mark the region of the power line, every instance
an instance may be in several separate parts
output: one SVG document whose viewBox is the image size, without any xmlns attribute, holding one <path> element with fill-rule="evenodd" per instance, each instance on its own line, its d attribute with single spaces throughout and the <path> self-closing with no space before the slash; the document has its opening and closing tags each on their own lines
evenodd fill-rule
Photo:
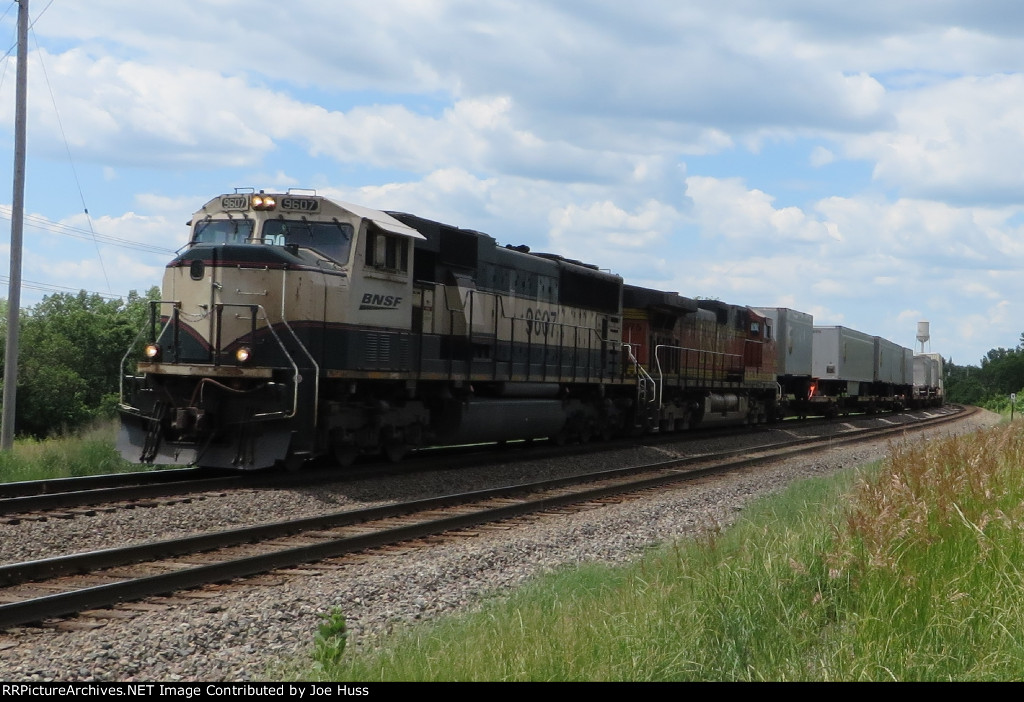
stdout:
<svg viewBox="0 0 1024 702">
<path fill-rule="evenodd" d="M 96 233 L 80 228 L 47 219 L 38 215 L 25 215 L 25 221 L 28 226 L 58 234 L 89 241 L 98 241 L 114 246 L 143 251 L 151 253 L 174 254 L 176 250 L 113 236 Z M 11 207 L 0 204 L 0 218 L 11 219 Z"/>
<path fill-rule="evenodd" d="M 29 289 L 55 293 L 74 293 L 85 292 L 90 295 L 95 295 L 107 299 L 118 299 L 127 297 L 127 294 L 118 294 L 110 292 L 105 293 L 86 290 L 79 288 L 61 286 L 22 279 L 21 286 L 24 289 Z M 0 276 L 0 284 L 9 284 L 9 277 L 5 276 Z"/>
<path fill-rule="evenodd" d="M 42 52 L 37 50 L 40 66 L 50 95 L 61 136 L 64 144 L 72 174 L 75 181 L 89 228 L 89 232 L 95 245 L 98 260 L 108 291 L 112 289 L 100 247 L 85 200 L 85 198 L 71 152 L 70 145 L 67 138 L 54 93 L 46 71 Z M 36 43 L 38 50 L 38 41 Z M 32 35 L 35 39 L 34 32 Z"/>
</svg>

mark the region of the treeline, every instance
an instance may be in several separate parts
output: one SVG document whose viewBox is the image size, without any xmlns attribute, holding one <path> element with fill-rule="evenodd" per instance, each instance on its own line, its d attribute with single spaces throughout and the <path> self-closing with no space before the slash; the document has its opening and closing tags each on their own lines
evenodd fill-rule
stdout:
<svg viewBox="0 0 1024 702">
<path fill-rule="evenodd" d="M 117 405 L 122 358 L 150 316 L 148 299 L 159 299 L 159 288 L 153 286 L 144 297 L 133 290 L 125 299 L 108 299 L 82 291 L 77 294 L 63 293 L 45 297 L 39 304 L 23 310 L 20 317 L 19 366 L 15 419 L 16 433 L 40 438 L 79 428 L 97 418 L 113 416 Z M 6 301 L 0 301 L 0 372 L 3 368 L 6 339 Z"/>
<path fill-rule="evenodd" d="M 1002 347 L 990 350 L 981 361 L 979 366 L 957 366 L 951 359 L 945 362 L 945 388 L 948 401 L 983 406 L 996 411 L 1008 409 L 1010 393 L 1020 394 L 1020 400 L 1024 403 L 1024 333 L 1021 342 L 1016 348 L 1008 349 Z"/>
</svg>

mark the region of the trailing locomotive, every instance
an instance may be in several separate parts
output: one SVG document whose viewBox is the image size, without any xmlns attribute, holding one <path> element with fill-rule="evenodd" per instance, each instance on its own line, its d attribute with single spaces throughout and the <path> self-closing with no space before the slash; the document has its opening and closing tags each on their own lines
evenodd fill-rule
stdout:
<svg viewBox="0 0 1024 702">
<path fill-rule="evenodd" d="M 144 357 L 122 383 L 120 450 L 127 459 L 151 463 L 244 468 L 292 465 L 329 453 L 345 466 L 360 454 L 383 453 L 394 460 L 420 446 L 542 438 L 580 440 L 620 433 L 680 430 L 703 423 L 764 423 L 802 406 L 786 401 L 790 391 L 807 401 L 809 388 L 782 387 L 771 312 L 624 284 L 620 277 L 584 263 L 496 243 L 491 236 L 402 213 L 389 213 L 333 201 L 307 191 L 270 194 L 248 190 L 215 197 L 192 217 L 190 245 L 165 268 L 161 301 L 153 302 Z"/>
</svg>

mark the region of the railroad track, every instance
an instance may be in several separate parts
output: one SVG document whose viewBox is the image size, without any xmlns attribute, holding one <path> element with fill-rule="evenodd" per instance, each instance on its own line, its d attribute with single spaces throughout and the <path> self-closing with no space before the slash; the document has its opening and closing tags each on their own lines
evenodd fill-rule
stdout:
<svg viewBox="0 0 1024 702">
<path fill-rule="evenodd" d="M 4 484 L 0 485 L 0 515 L 8 516 L 7 522 L 16 523 L 22 518 L 70 517 L 75 515 L 74 509 L 117 502 L 127 503 L 199 492 L 232 489 L 244 484 L 245 475 L 209 475 L 198 469 L 180 470 L 94 476 Z"/>
<path fill-rule="evenodd" d="M 346 482 L 418 471 L 479 465 L 487 462 L 502 463 L 535 460 L 600 452 L 641 443 L 648 447 L 662 443 L 701 440 L 736 428 L 726 427 L 667 434 L 657 434 L 584 445 L 559 446 L 549 445 L 533 445 L 527 450 L 495 451 L 493 446 L 432 448 L 409 458 L 400 465 L 368 463 L 341 471 L 334 467 L 291 474 L 270 471 L 233 473 L 194 468 L 162 470 L 5 483 L 0 483 L 0 521 L 15 523 L 24 520 L 44 520 L 94 514 L 98 507 L 115 505 L 120 507 L 155 506 L 162 500 L 204 493 L 225 492 L 241 488 L 282 488 Z M 793 420 L 793 425 L 805 429 L 817 426 L 835 426 L 838 420 Z"/>
<path fill-rule="evenodd" d="M 284 568 L 542 512 L 598 504 L 611 498 L 809 452 L 899 434 L 962 418 L 964 412 L 951 412 L 911 426 L 904 424 L 823 437 L 809 438 L 710 455 L 678 458 L 658 463 L 428 499 L 138 545 L 0 566 L 0 630 L 131 601 Z"/>
</svg>

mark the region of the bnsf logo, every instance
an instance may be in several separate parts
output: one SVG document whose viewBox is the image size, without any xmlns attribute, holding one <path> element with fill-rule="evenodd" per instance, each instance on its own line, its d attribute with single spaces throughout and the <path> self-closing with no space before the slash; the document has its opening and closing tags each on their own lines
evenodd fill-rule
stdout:
<svg viewBox="0 0 1024 702">
<path fill-rule="evenodd" d="M 403 298 L 394 296 L 367 293 L 363 295 L 359 309 L 362 310 L 387 310 L 396 309 Z"/>
</svg>

